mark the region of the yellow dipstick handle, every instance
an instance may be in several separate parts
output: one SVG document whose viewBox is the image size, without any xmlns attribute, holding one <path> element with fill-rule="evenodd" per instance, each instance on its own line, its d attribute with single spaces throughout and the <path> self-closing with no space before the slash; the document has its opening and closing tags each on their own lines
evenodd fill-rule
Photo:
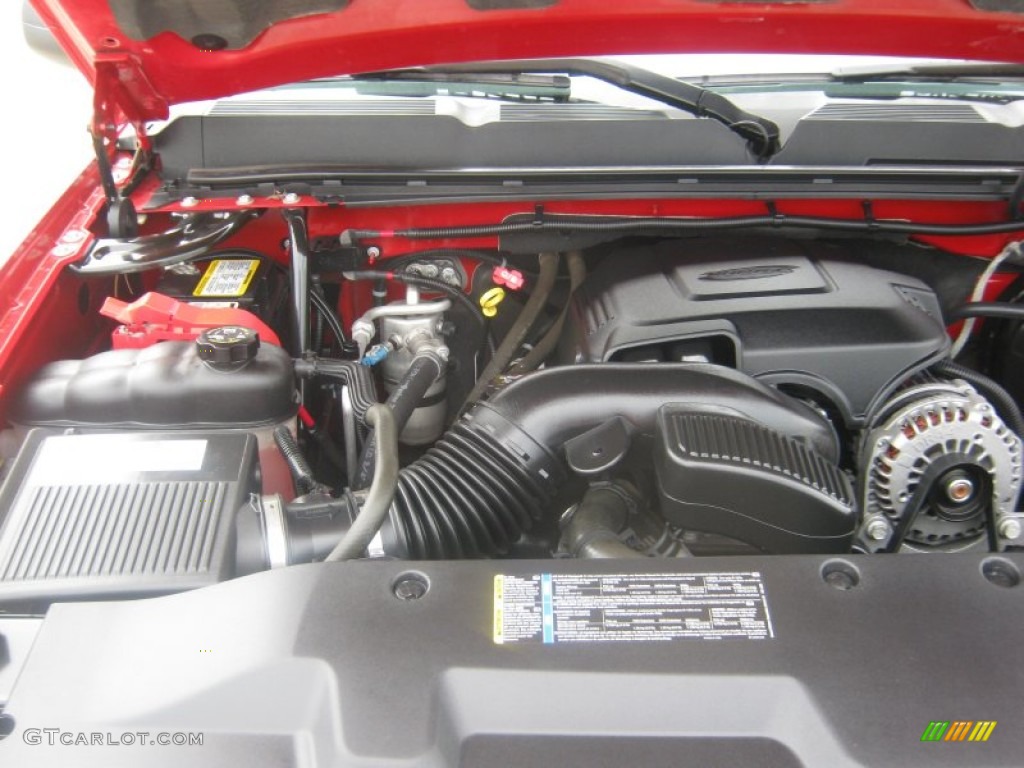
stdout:
<svg viewBox="0 0 1024 768">
<path fill-rule="evenodd" d="M 500 287 L 493 287 L 487 291 L 480 297 L 479 302 L 481 309 L 483 315 L 488 318 L 493 318 L 497 313 L 497 306 L 504 300 L 506 293 L 504 289 Z"/>
</svg>

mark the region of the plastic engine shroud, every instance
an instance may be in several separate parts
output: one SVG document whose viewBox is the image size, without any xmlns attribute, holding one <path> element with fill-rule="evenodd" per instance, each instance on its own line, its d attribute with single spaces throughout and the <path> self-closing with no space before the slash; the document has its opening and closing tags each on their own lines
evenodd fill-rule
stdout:
<svg viewBox="0 0 1024 768">
<path fill-rule="evenodd" d="M 850 255 L 837 245 L 772 238 L 717 238 L 688 241 L 673 241 L 614 253 L 599 266 L 575 296 L 568 342 L 563 348 L 568 362 L 680 362 L 702 360 L 734 367 L 768 383 L 813 391 L 834 404 L 851 427 L 860 426 L 875 397 L 944 353 L 949 344 L 937 298 L 928 286 L 916 278 L 842 260 Z"/>
</svg>

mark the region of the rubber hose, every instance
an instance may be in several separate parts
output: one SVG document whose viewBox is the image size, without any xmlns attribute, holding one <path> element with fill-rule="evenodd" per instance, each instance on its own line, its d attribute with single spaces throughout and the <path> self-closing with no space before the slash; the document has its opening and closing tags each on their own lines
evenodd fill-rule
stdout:
<svg viewBox="0 0 1024 768">
<path fill-rule="evenodd" d="M 448 559 L 502 555 L 549 510 L 566 474 L 560 448 L 568 440 L 618 415 L 628 420 L 642 433 L 653 434 L 658 410 L 666 403 L 693 403 L 695 408 L 738 412 L 784 434 L 799 435 L 829 460 L 836 460 L 839 449 L 832 425 L 810 408 L 737 371 L 713 365 L 689 364 L 599 364 L 560 367 L 533 373 L 500 390 L 489 402 L 476 404 L 434 446 L 400 473 L 393 509 L 382 535 L 385 552 L 398 558 Z"/>
<path fill-rule="evenodd" d="M 1010 430 L 1020 437 L 1024 437 L 1024 418 L 1018 405 L 1012 396 L 1000 385 L 996 381 L 981 373 L 951 360 L 943 360 L 933 365 L 931 370 L 945 377 L 963 379 L 973 386 L 990 401 Z"/>
<path fill-rule="evenodd" d="M 347 339 L 342 328 L 341 324 L 333 310 L 324 298 L 315 291 L 310 291 L 310 298 L 313 306 L 327 323 L 339 344 L 343 344 Z"/>
<path fill-rule="evenodd" d="M 521 346 L 546 304 L 555 282 L 558 264 L 558 255 L 553 253 L 543 253 L 539 255 L 540 274 L 526 304 L 523 308 L 467 397 L 463 409 L 483 395 L 493 378 L 502 373 Z"/>
<path fill-rule="evenodd" d="M 972 302 L 964 305 L 953 311 L 948 318 L 950 322 L 971 317 L 983 317 L 1001 319 L 1024 320 L 1024 305 L 995 302 Z"/>
<path fill-rule="evenodd" d="M 561 332 L 570 308 L 574 293 L 583 282 L 586 276 L 585 264 L 582 255 L 578 252 L 571 252 L 566 255 L 570 278 L 570 289 L 564 305 L 558 317 L 546 334 L 522 360 L 510 370 L 510 375 L 521 375 L 534 370 L 540 366 L 554 350 L 561 337 Z"/>
<path fill-rule="evenodd" d="M 276 444 L 288 466 L 297 495 L 304 495 L 310 493 L 319 487 L 312 470 L 291 433 L 284 425 L 276 427 L 273 434 Z"/>
<path fill-rule="evenodd" d="M 435 354 L 417 354 L 400 381 L 388 398 L 386 405 L 392 410 L 396 432 L 400 434 L 429 389 L 444 374 L 444 364 Z M 353 489 L 362 489 L 370 482 L 376 461 L 376 438 L 372 434 L 367 440 L 360 458 L 354 480 L 350 484 Z"/>
<path fill-rule="evenodd" d="M 399 473 L 399 462 L 397 442 L 397 432 L 394 415 L 388 406 L 377 404 L 367 412 L 367 419 L 374 428 L 375 440 L 378 446 L 377 456 L 372 483 L 360 510 L 346 534 L 324 560 L 329 562 L 353 559 L 362 556 L 386 519 L 394 497 Z"/>
<path fill-rule="evenodd" d="M 575 557 L 593 559 L 644 558 L 643 554 L 631 548 L 618 538 L 618 534 L 625 526 L 629 511 L 626 499 L 619 493 L 606 486 L 588 489 L 573 514 L 562 538 L 568 552 Z"/>
<path fill-rule="evenodd" d="M 378 402 L 376 385 L 371 369 L 353 360 L 316 359 L 310 360 L 294 360 L 295 374 L 301 378 L 309 378 L 319 376 L 335 379 L 348 386 L 354 413 L 359 421 L 365 426 L 367 410 Z"/>
</svg>

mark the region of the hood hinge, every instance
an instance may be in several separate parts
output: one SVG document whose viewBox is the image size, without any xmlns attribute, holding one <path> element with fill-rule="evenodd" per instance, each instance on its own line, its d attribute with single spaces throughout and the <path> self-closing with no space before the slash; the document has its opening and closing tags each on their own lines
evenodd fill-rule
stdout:
<svg viewBox="0 0 1024 768">
<path fill-rule="evenodd" d="M 138 223 L 135 208 L 128 196 L 141 179 L 153 166 L 152 144 L 146 130 L 146 120 L 167 118 L 168 104 L 152 87 L 137 61 L 128 56 L 105 56 L 95 62 L 95 72 L 93 116 L 90 129 L 99 174 L 107 201 L 106 216 L 111 238 L 130 238 L 138 234 Z M 135 154 L 129 174 L 120 188 L 113 174 L 113 165 L 121 132 L 130 124 L 135 134 Z"/>
</svg>

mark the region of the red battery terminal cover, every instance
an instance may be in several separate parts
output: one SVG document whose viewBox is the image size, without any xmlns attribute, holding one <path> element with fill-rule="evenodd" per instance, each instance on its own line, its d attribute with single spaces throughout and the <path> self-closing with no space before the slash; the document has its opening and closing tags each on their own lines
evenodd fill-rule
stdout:
<svg viewBox="0 0 1024 768">
<path fill-rule="evenodd" d="M 109 296 L 100 310 L 102 315 L 121 323 L 112 333 L 112 349 L 144 348 L 161 341 L 172 340 L 194 340 L 206 329 L 224 326 L 243 326 L 256 331 L 263 342 L 281 347 L 280 340 L 276 333 L 257 316 L 245 310 L 231 307 L 215 308 L 195 306 L 151 291 L 130 304 Z"/>
</svg>

